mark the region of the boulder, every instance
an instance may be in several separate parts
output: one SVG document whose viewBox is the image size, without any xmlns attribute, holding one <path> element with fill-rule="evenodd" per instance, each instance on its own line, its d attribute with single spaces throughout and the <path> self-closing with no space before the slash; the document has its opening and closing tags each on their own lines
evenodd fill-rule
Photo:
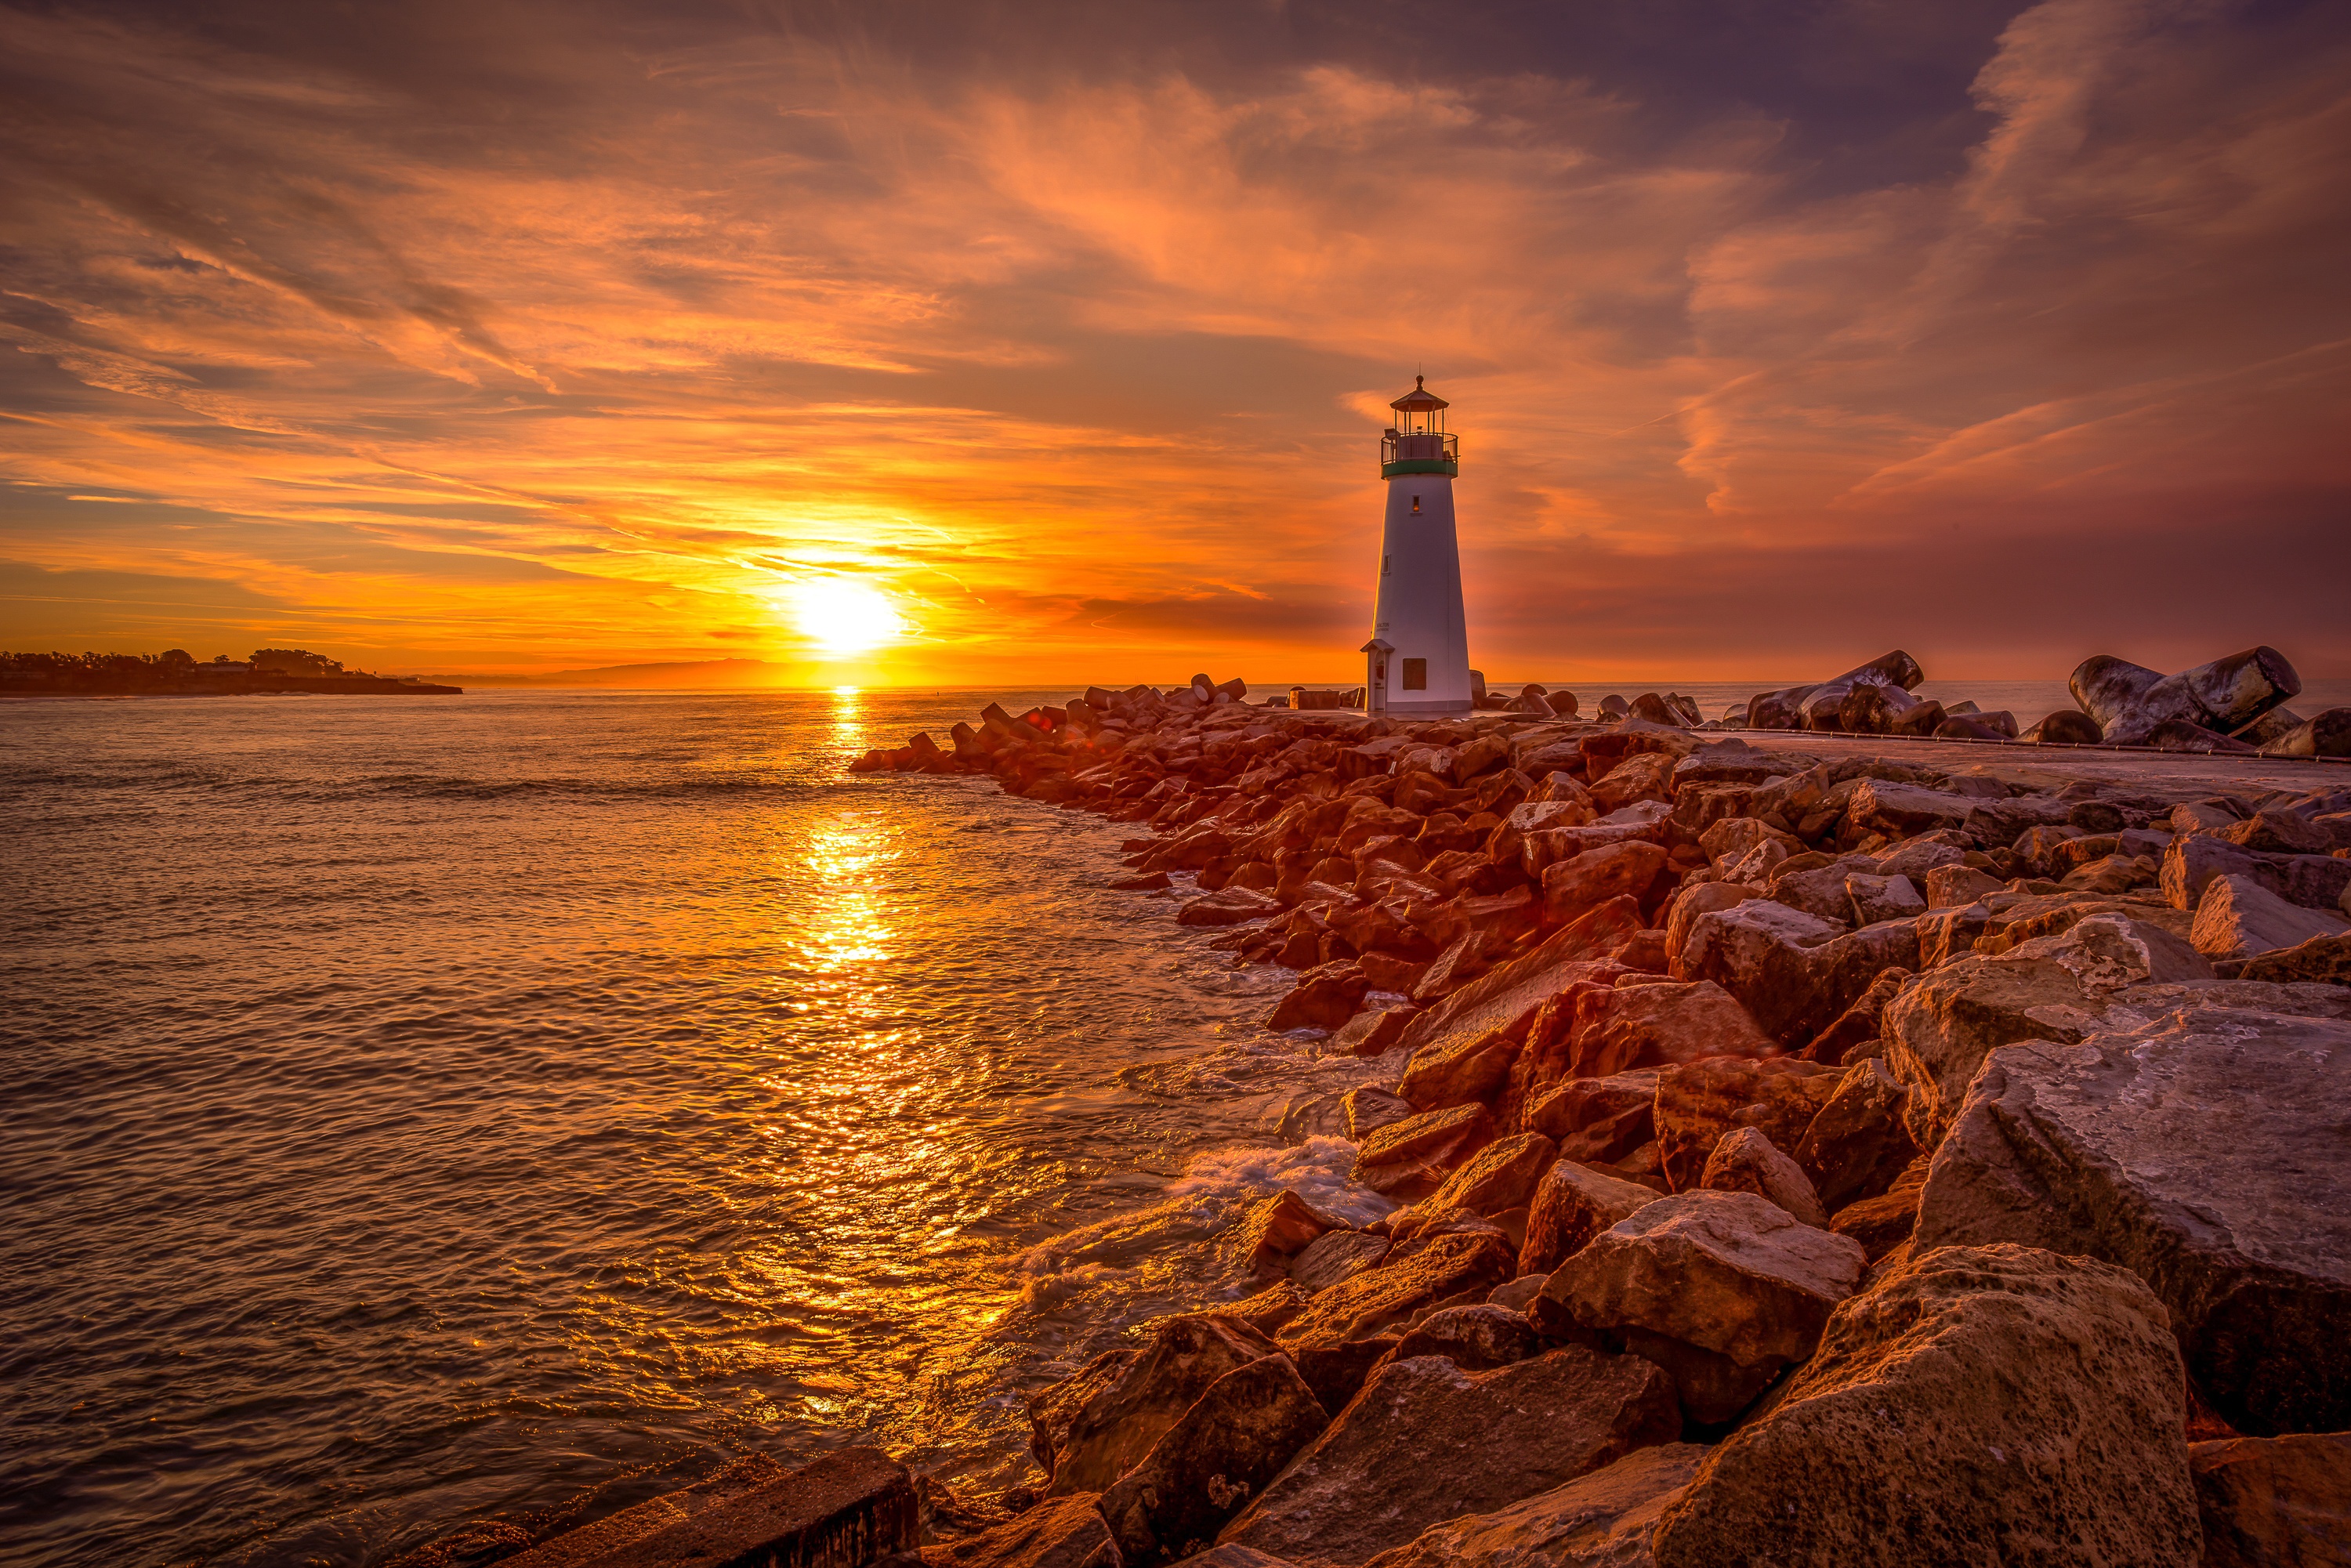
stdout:
<svg viewBox="0 0 2351 1568">
<path fill-rule="evenodd" d="M 1833 1214 L 1855 1201 L 1886 1192 L 1920 1153 L 1905 1123 L 1904 1109 L 1909 1092 L 1880 1060 L 1871 1057 L 1849 1068 L 1792 1148 L 1793 1158 L 1812 1182 L 1823 1207 Z"/>
<path fill-rule="evenodd" d="M 2244 958 L 2278 949 L 2296 946 L 2311 939 L 2340 936 L 2351 925 L 2350 919 L 2288 903 L 2249 877 L 2224 875 L 2209 882 L 2196 908 L 2192 939 L 2197 949 L 2213 959 Z"/>
<path fill-rule="evenodd" d="M 1541 877 L 1545 917 L 1555 924 L 1568 922 L 1591 907 L 1622 896 L 1640 899 L 1667 865 L 1667 850 L 1654 842 L 1630 841 L 1588 850 L 1567 860 L 1545 866 Z"/>
<path fill-rule="evenodd" d="M 2259 955 L 2247 963 L 2240 977 L 2245 980 L 2277 982 L 2313 982 L 2351 987 L 2351 935 L 2314 937 L 2293 947 L 2276 949 Z"/>
<path fill-rule="evenodd" d="M 1620 1179 L 1574 1161 L 1556 1162 L 1541 1180 L 1531 1204 L 1524 1243 L 1516 1262 L 1520 1275 L 1548 1274 L 1599 1235 L 1663 1196 L 1647 1186 Z"/>
<path fill-rule="evenodd" d="M 1853 919 L 1856 926 L 1865 926 L 1882 921 L 1913 919 L 1927 911 L 1926 901 L 1907 875 L 1877 876 L 1855 873 L 1845 876 L 1844 884 Z"/>
<path fill-rule="evenodd" d="M 1067 1446 L 1071 1425 L 1096 1396 L 1117 1385 L 1142 1353 L 1139 1349 L 1123 1347 L 1102 1352 L 1071 1376 L 1061 1379 L 1026 1401 L 1025 1410 L 1030 1426 L 1029 1449 L 1039 1465 L 1050 1478 L 1061 1453 Z"/>
<path fill-rule="evenodd" d="M 2214 836 L 2250 851 L 2297 854 L 2329 854 L 2335 846 L 2333 833 L 2299 812 L 2286 810 L 2263 810 L 2242 821 L 2222 827 Z"/>
<path fill-rule="evenodd" d="M 2099 726 L 2105 743 L 2120 745 L 2148 744 L 2158 727 L 2171 722 L 2224 733 L 2245 727 L 2268 710 L 2297 695 L 2302 685 L 2291 664 L 2276 650 L 2262 646 L 2170 676 L 2107 655 L 2095 656 L 2078 666 L 2068 683 L 2078 704 Z"/>
<path fill-rule="evenodd" d="M 1469 1103 L 1425 1112 L 1379 1128 L 1361 1143 L 1353 1170 L 1354 1179 L 1374 1191 L 1408 1199 L 1437 1190 L 1447 1175 L 1494 1139 L 1493 1118 L 1482 1104 Z"/>
<path fill-rule="evenodd" d="M 2334 708 L 2324 711 L 2283 735 L 2261 745 L 2260 750 L 2265 755 L 2279 757 L 2351 757 L 2351 708 Z"/>
<path fill-rule="evenodd" d="M 1050 1466 L 1050 1496 L 1103 1491 L 1134 1468 L 1207 1388 L 1226 1374 L 1275 1352 L 1275 1345 L 1260 1333 L 1232 1318 L 1217 1314 L 1193 1314 L 1162 1320 L 1140 1354 L 1101 1385 L 1071 1418 Z"/>
<path fill-rule="evenodd" d="M 1499 1030 L 1522 1029 L 1544 1002 L 1561 991 L 1593 977 L 1591 960 L 1603 958 L 1642 925 L 1634 902 L 1628 899 L 1599 906 L 1547 939 L 1533 951 L 1486 972 L 1416 1015 L 1406 1027 L 1401 1043 L 1416 1051 L 1431 1044 L 1473 1040 Z"/>
<path fill-rule="evenodd" d="M 1873 1266 L 1913 1236 L 1918 1203 L 1929 1164 L 1923 1155 L 1907 1167 L 1885 1193 L 1849 1203 L 1834 1212 L 1828 1228 L 1860 1244 Z"/>
<path fill-rule="evenodd" d="M 1441 1356 L 1467 1372 L 1480 1372 L 1522 1361 L 1541 1353 L 1544 1347 L 1522 1312 L 1483 1303 L 1446 1308 L 1427 1314 L 1402 1335 L 1389 1357 L 1397 1362 L 1421 1356 Z"/>
<path fill-rule="evenodd" d="M 2182 1385 L 2160 1304 L 2130 1275 L 2094 1261 L 2009 1246 L 1936 1251 L 1913 1260 L 1838 1309 L 1813 1354 L 1768 1407 L 1712 1449 L 1687 1488 L 1664 1506 L 1654 1543 L 1657 1568 L 1719 1568 L 1731 1563 L 1819 1563 L 1848 1568 L 1919 1568 L 1953 1563 L 2196 1568 L 2200 1535 L 2187 1467 Z"/>
<path fill-rule="evenodd" d="M 1358 1013 L 1344 1023 L 1332 1037 L 1332 1049 L 1336 1053 L 1362 1057 L 1379 1056 L 1398 1045 L 1415 1010 L 1402 1008 Z M 1363 967 L 1368 982 L 1371 978 L 1371 966 L 1367 961 Z"/>
<path fill-rule="evenodd" d="M 1206 1547 L 1249 1498 L 1255 1496 L 1327 1425 L 1329 1417 L 1287 1357 L 1273 1354 L 1232 1371 L 1208 1387 L 1128 1474 L 1101 1495 L 1098 1505 L 1128 1568 L 1176 1560 Z"/>
<path fill-rule="evenodd" d="M 1653 1071 L 1635 1071 L 1604 1077 L 1569 1080 L 1528 1107 L 1526 1125 L 1556 1140 L 1562 1158 L 1588 1163 L 1610 1164 L 1654 1139 L 1654 1115 L 1657 1074 Z"/>
<path fill-rule="evenodd" d="M 1325 1232 L 1343 1227 L 1341 1221 L 1314 1208 L 1294 1191 L 1286 1189 L 1251 1207 L 1235 1230 L 1235 1249 L 1244 1267 L 1259 1273 L 1278 1273 L 1285 1268 L 1290 1259 Z"/>
<path fill-rule="evenodd" d="M 2077 709 L 2053 711 L 2022 734 L 2019 738 L 2030 743 L 2072 746 L 2095 746 L 2103 742 L 2103 734 L 2096 721 Z"/>
<path fill-rule="evenodd" d="M 1664 801 L 1669 799 L 1669 783 L 1677 757 L 1667 752 L 1643 752 L 1624 757 L 1588 787 L 1592 800 L 1604 814 L 1641 801 Z"/>
<path fill-rule="evenodd" d="M 2053 936 L 2033 938 L 2001 955 L 1965 956 L 1918 977 L 1887 1008 L 1885 1019 L 1886 1060 L 1891 1071 L 1911 1091 L 1904 1111 L 1913 1140 L 1923 1149 L 1938 1145 L 1979 1068 L 1993 1049 L 2025 1040 L 2077 1040 L 2095 1026 L 2114 991 L 2139 982 L 2210 978 L 2210 967 L 2168 931 L 2122 915 L 2099 914 Z"/>
<path fill-rule="evenodd" d="M 1490 1100 L 1507 1079 L 1524 1043 L 1524 1035 L 1499 1029 L 1474 1037 L 1452 1036 L 1422 1048 L 1409 1058 L 1397 1090 L 1401 1096 L 1418 1109 L 1430 1110 Z"/>
<path fill-rule="evenodd" d="M 1528 834 L 1554 828 L 1578 826 L 1591 822 L 1598 814 L 1582 788 L 1566 779 L 1566 792 L 1539 800 L 1531 800 L 1513 808 L 1488 840 L 1488 854 L 1495 865 L 1511 865 L 1520 862 Z"/>
<path fill-rule="evenodd" d="M 1739 1127 L 1757 1127 L 1778 1145 L 1792 1147 L 1841 1083 L 1840 1073 L 1817 1064 L 1785 1058 L 1764 1061 L 1721 1057 L 1661 1069 L 1654 1113 L 1662 1172 L 1677 1192 L 1696 1186 L 1718 1141 Z"/>
<path fill-rule="evenodd" d="M 1648 1363 L 1571 1346 L 1483 1373 L 1470 1374 L 1435 1355 L 1395 1362 L 1374 1373 L 1348 1408 L 1224 1531 L 1218 1543 L 1249 1546 L 1301 1565 L 1359 1563 L 1387 1549 L 1405 1544 L 1441 1521 L 1506 1507 L 1610 1464 L 1634 1450 L 1677 1439 L 1680 1425 L 1670 1384 Z"/>
<path fill-rule="evenodd" d="M 1926 897 L 1929 910 L 1963 906 L 1975 903 L 1985 895 L 2001 890 L 2004 885 L 2001 880 L 1977 869 L 1961 864 L 1938 867 L 1926 874 Z"/>
<path fill-rule="evenodd" d="M 2200 1511 L 2204 1544 L 2201 1568 L 2319 1568 L 2323 1565 L 2351 1563 L 2351 1432 L 2261 1438 L 2229 1438 L 2190 1444 L 2189 1466 Z"/>
<path fill-rule="evenodd" d="M 1739 1056 L 1758 1059 L 1782 1054 L 1779 1044 L 1761 1030 L 1743 1006 L 1719 984 L 1700 981 L 1586 989 L 1575 997 L 1569 1071 L 1576 1078 L 1606 1078 L 1638 1068 L 1653 1068 L 1719 1056 Z"/>
<path fill-rule="evenodd" d="M 1840 934 L 1838 925 L 1770 900 L 1752 900 L 1696 918 L 1682 948 L 1669 956 L 1673 978 L 1686 981 L 1712 980 L 1739 999 L 1765 1032 L 1783 1041 L 1818 1010 L 1809 954 Z M 1817 1032 L 1817 1024 L 1803 1036 Z"/>
<path fill-rule="evenodd" d="M 1846 1238 L 1801 1224 L 1782 1208 L 1751 1193 L 1698 1190 L 1663 1198 L 1639 1209 L 1561 1262 L 1529 1311 L 1538 1329 L 1557 1338 L 1575 1329 L 1598 1332 L 1667 1367 L 1688 1418 L 1710 1424 L 1732 1418 L 1789 1365 L 1810 1356 L 1833 1309 L 1856 1289 L 1865 1263 L 1862 1247 Z"/>
<path fill-rule="evenodd" d="M 1043 1500 L 1013 1518 L 971 1538 L 920 1548 L 921 1568 L 1125 1568 L 1092 1493 Z"/>
<path fill-rule="evenodd" d="M 1805 1171 L 1754 1127 L 1740 1127 L 1723 1136 L 1708 1157 L 1698 1185 L 1708 1190 L 1749 1192 L 1772 1202 L 1805 1225 L 1824 1228 L 1828 1218 Z"/>
<path fill-rule="evenodd" d="M 1800 1054 L 1805 1059 L 1834 1067 L 1876 1053 L 1882 1036 L 1884 1011 L 1911 977 L 1911 970 L 1897 966 L 1881 969 L 1859 997 L 1808 1043 Z M 1922 937 L 1920 957 L 1922 965 L 1933 964 Z"/>
<path fill-rule="evenodd" d="M 1708 1450 L 1696 1444 L 1673 1443 L 1641 1448 L 1590 1474 L 1495 1511 L 1452 1519 L 1431 1527 L 1409 1544 L 1371 1558 L 1368 1568 L 1649 1568 L 1652 1540 L 1661 1510 L 1690 1481 Z"/>
<path fill-rule="evenodd" d="M 1178 924 L 1189 926 L 1226 926 L 1265 918 L 1281 913 L 1281 904 L 1269 893 L 1243 887 L 1227 886 L 1186 902 L 1178 911 Z"/>
<path fill-rule="evenodd" d="M 1554 1141 L 1540 1133 L 1526 1133 L 1500 1139 L 1486 1147 L 1451 1176 L 1425 1206 L 1432 1210 L 1458 1208 L 1479 1215 L 1495 1215 L 1528 1205 L 1541 1178 L 1557 1158 Z"/>
<path fill-rule="evenodd" d="M 1416 1113 L 1409 1103 L 1386 1091 L 1367 1085 L 1350 1091 L 1342 1098 L 1341 1105 L 1348 1138 L 1361 1144 L 1380 1129 L 1408 1119 Z"/>
<path fill-rule="evenodd" d="M 1407 1258 L 1355 1275 L 1314 1295 L 1307 1309 L 1280 1330 L 1279 1343 L 1292 1350 L 1311 1345 L 1330 1345 L 1365 1340 L 1403 1326 L 1422 1311 L 1462 1298 L 1473 1302 L 1512 1274 L 1515 1260 L 1507 1245 L 1495 1236 L 1480 1234 L 1437 1236 Z"/>
<path fill-rule="evenodd" d="M 1361 1230 L 1333 1229 L 1314 1239 L 1291 1259 L 1289 1267 L 1290 1280 L 1311 1297 L 1382 1264 L 1392 1247 L 1387 1236 Z"/>
<path fill-rule="evenodd" d="M 1844 817 L 1857 838 L 1874 832 L 1897 839 L 1939 831 L 1963 829 L 1977 802 L 1972 799 L 1921 786 L 1864 778 L 1853 794 Z"/>
<path fill-rule="evenodd" d="M 1265 1027 L 1275 1033 L 1303 1028 L 1335 1030 L 1347 1021 L 1360 1007 L 1369 986 L 1360 967 L 1353 963 L 1328 963 L 1310 971 L 1279 1002 L 1266 1019 Z"/>
<path fill-rule="evenodd" d="M 2153 988 L 2136 1008 L 2117 1000 L 2102 1029 L 2068 1046 L 2036 1040 L 1995 1051 L 1983 1064 L 1930 1168 L 1913 1243 L 1920 1249 L 2009 1241 L 2108 1260 L 2145 1278 L 2167 1305 L 2189 1371 L 2208 1405 L 2239 1431 L 2258 1436 L 2351 1428 L 2351 998 L 2335 987 L 2233 985 Z M 2262 1010 L 2241 1004 L 2259 996 L 2273 1004 Z M 2321 1016 L 2292 1016 L 2280 1004 Z"/>
</svg>

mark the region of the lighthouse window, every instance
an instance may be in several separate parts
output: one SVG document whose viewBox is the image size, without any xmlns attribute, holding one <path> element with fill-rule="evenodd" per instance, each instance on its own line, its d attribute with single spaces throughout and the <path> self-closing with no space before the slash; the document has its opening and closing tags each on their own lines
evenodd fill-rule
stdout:
<svg viewBox="0 0 2351 1568">
<path fill-rule="evenodd" d="M 1411 509 L 1412 513 L 1416 515 L 1421 512 L 1420 497 L 1416 494 L 1412 498 L 1412 505 Z"/>
<path fill-rule="evenodd" d="M 1427 660 L 1424 658 L 1405 658 L 1403 662 L 1402 687 L 1405 690 L 1427 690 Z"/>
<path fill-rule="evenodd" d="M 1382 560 L 1381 576 L 1385 577 L 1389 572 L 1389 557 L 1384 553 Z"/>
</svg>

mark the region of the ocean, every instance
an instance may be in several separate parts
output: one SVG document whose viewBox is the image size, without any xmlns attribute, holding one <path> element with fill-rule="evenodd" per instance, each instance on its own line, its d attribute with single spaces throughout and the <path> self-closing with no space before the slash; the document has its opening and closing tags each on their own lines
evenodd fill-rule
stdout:
<svg viewBox="0 0 2351 1568">
<path fill-rule="evenodd" d="M 1020 706 L 1058 694 L 486 692 L 458 697 L 264 697 L 0 704 L 0 833 L 6 840 L 0 1099 L 0 1558 L 17 1564 L 382 1563 L 457 1522 L 499 1517 L 537 1529 L 671 1489 L 750 1448 L 794 1464 L 838 1445 L 874 1442 L 956 1483 L 991 1489 L 1030 1479 L 1022 1400 L 1151 1317 L 1235 1297 L 1248 1288 L 1209 1239 L 1249 1198 L 1285 1185 L 1367 1218 L 1386 1207 L 1346 1185 L 1347 1145 L 1276 1146 L 1270 1128 L 1291 1094 L 1353 1084 L 1368 1069 L 1258 1028 L 1288 972 L 1238 969 L 1174 920 L 1169 895 L 1110 892 L 1128 827 L 1002 795 L 991 779 L 845 774 L 859 751 L 967 716 L 992 695 Z"/>
</svg>

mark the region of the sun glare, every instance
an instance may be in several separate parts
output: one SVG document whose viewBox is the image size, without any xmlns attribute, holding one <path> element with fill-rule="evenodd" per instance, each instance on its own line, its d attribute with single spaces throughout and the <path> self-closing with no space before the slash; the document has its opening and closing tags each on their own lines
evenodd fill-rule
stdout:
<svg viewBox="0 0 2351 1568">
<path fill-rule="evenodd" d="M 822 579 L 799 584 L 789 591 L 789 600 L 798 628 L 831 657 L 862 653 L 900 637 L 908 628 L 890 597 L 862 582 L 838 579 Z"/>
</svg>

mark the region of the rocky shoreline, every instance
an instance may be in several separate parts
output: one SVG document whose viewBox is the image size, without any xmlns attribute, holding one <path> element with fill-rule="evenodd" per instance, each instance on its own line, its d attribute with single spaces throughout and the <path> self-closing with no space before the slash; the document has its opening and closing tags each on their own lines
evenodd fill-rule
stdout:
<svg viewBox="0 0 2351 1568">
<path fill-rule="evenodd" d="M 515 1563 L 794 1562 L 1252 1568 L 1975 1563 L 2247 1564 L 2351 1562 L 2351 773 L 2326 767 L 2351 714 L 2277 720 L 2298 682 L 2271 649 L 2170 676 L 2095 660 L 2075 676 L 2082 712 L 2028 730 L 2054 746 L 2124 744 L 2206 755 L 2205 776 L 2064 776 L 2048 750 L 1938 747 L 1907 655 L 1750 703 L 1738 734 L 1656 693 L 1594 722 L 1535 689 L 1467 719 L 1406 722 L 1250 703 L 1241 683 L 1103 692 L 865 756 L 860 768 L 993 774 L 1010 793 L 1143 825 L 1122 887 L 1166 894 L 1238 961 L 1297 971 L 1266 1023 L 1367 1061 L 1371 1084 L 1290 1106 L 1281 1134 L 1353 1141 L 1356 1180 L 1397 1207 L 1355 1226 L 1283 1191 L 1252 1207 L 1224 1240 L 1264 1288 L 1220 1310 L 1165 1319 L 1029 1403 L 1040 1490 L 974 1502 L 933 1495 L 871 1449 L 656 1510 L 538 1546 Z M 2228 789 L 2210 770 L 2258 747 L 2302 774 L 2289 788 Z"/>
</svg>

